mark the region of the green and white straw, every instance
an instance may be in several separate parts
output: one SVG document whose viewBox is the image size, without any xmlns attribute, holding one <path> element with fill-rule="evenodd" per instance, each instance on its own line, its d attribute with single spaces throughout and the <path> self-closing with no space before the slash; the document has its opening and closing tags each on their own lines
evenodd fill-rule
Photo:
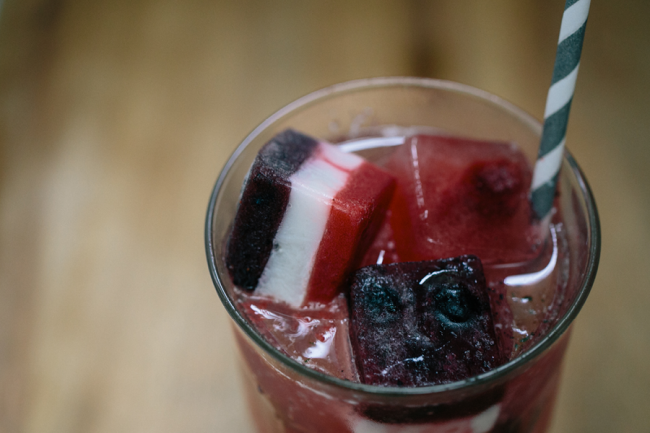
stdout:
<svg viewBox="0 0 650 433">
<path fill-rule="evenodd" d="M 548 93 L 544 118 L 544 123 L 538 158 L 535 166 L 531 188 L 531 200 L 533 209 L 536 215 L 540 220 L 548 216 L 553 206 L 556 186 L 564 151 L 569 113 L 575 87 L 590 3 L 590 0 L 566 0 L 561 26 L 551 86 Z"/>
</svg>

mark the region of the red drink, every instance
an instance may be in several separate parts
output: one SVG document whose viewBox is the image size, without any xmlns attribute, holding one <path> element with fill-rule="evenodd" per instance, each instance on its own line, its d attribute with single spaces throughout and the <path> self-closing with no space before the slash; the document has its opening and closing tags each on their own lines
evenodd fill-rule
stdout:
<svg viewBox="0 0 650 433">
<path fill-rule="evenodd" d="M 559 379 L 559 369 L 568 337 L 567 329 L 585 298 L 595 275 L 598 252 L 598 227 L 590 192 L 579 187 L 583 180 L 575 165 L 565 162 L 558 205 L 549 236 L 543 235 L 539 225 L 531 224 L 528 213 L 511 197 L 527 193 L 530 174 L 513 169 L 526 163 L 524 155 L 535 154 L 540 125 L 506 103 L 458 85 L 418 79 L 389 79 L 347 84 L 312 95 L 270 118 L 244 142 L 219 179 L 209 209 L 206 234 L 209 260 L 217 290 L 234 320 L 237 340 L 245 362 L 243 369 L 248 382 L 247 391 L 259 431 L 360 432 L 544 432 L 548 424 Z M 474 376 L 428 383 L 415 387 L 381 386 L 358 382 L 360 377 L 348 339 L 347 301 L 341 296 L 319 307 L 302 301 L 293 307 L 244 292 L 233 286 L 223 256 L 242 181 L 258 148 L 287 126 L 309 132 L 313 136 L 339 141 L 352 135 L 367 137 L 398 131 L 407 135 L 434 127 L 451 134 L 517 143 L 524 154 L 502 146 L 483 155 L 480 145 L 469 144 L 475 161 L 454 181 L 453 170 L 441 177 L 455 189 L 473 184 L 480 191 L 459 205 L 453 195 L 438 190 L 430 194 L 428 183 L 440 185 L 425 174 L 404 191 L 404 181 L 411 173 L 400 174 L 400 160 L 410 155 L 392 147 L 372 147 L 356 152 L 397 174 L 398 184 L 391 211 L 364 260 L 368 263 L 435 259 L 468 253 L 485 256 L 484 266 L 493 318 L 500 353 L 506 353 L 509 360 L 499 360 Z M 426 209 L 443 225 L 465 217 L 464 226 L 482 228 L 477 233 L 455 235 L 421 219 L 417 228 L 403 220 Z M 424 154 L 433 147 L 436 155 L 454 147 L 453 139 L 420 137 L 420 141 L 438 141 L 421 150 L 421 161 L 434 162 Z M 361 131 L 354 129 L 365 112 L 369 127 Z M 478 218 L 466 213 L 474 206 L 485 210 Z M 373 235 L 380 226 L 373 222 L 369 230 Z M 476 206 L 488 196 L 488 206 Z M 442 161 L 453 160 L 453 150 Z M 419 207 L 418 198 L 431 205 Z M 348 149 L 361 146 L 346 143 Z M 309 290 L 302 299 L 311 299 Z M 444 172 L 440 161 L 437 172 Z M 381 198 L 384 189 L 375 192 Z M 338 131 L 330 130 L 338 123 Z"/>
</svg>

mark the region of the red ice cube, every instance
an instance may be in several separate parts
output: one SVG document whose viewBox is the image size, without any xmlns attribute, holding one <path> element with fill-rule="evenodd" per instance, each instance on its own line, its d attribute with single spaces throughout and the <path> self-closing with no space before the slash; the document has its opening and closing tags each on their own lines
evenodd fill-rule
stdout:
<svg viewBox="0 0 650 433">
<path fill-rule="evenodd" d="M 486 372 L 506 361 L 497 342 L 487 289 L 480 260 L 473 255 L 431 261 L 399 263 L 366 266 L 355 273 L 350 293 L 350 334 L 360 379 L 365 383 L 389 386 L 423 386 L 457 381 Z"/>
<path fill-rule="evenodd" d="M 527 160 L 515 144 L 474 140 L 454 137 L 418 135 L 406 139 L 404 144 L 397 149 L 384 167 L 397 178 L 397 187 L 390 209 L 390 217 L 383 223 L 390 226 L 390 230 L 382 229 L 382 233 L 393 232 L 390 239 L 377 239 L 364 259 L 364 264 L 376 263 L 381 252 L 394 252 L 382 261 L 411 261 L 430 260 L 467 254 L 478 255 L 485 264 L 521 262 L 534 257 L 541 243 L 539 224 L 534 223 L 527 195 L 531 179 L 531 171 Z"/>
</svg>

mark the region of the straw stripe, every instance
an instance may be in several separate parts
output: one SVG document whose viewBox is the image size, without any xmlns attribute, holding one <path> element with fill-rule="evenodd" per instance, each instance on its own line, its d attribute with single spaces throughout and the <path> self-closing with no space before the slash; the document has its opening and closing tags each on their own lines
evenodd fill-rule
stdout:
<svg viewBox="0 0 650 433">
<path fill-rule="evenodd" d="M 548 93 L 544 117 L 547 118 L 551 115 L 559 110 L 570 102 L 575 88 L 579 67 L 579 63 L 571 73 L 561 80 L 551 86 Z"/>
<path fill-rule="evenodd" d="M 586 23 L 574 33 L 562 41 L 558 46 L 553 74 L 552 83 L 553 84 L 557 83 L 571 73 L 579 64 L 586 25 Z"/>
<path fill-rule="evenodd" d="M 564 152 L 565 139 L 560 144 L 538 160 L 536 164 L 536 170 L 533 176 L 532 185 L 533 190 L 537 189 L 549 181 L 548 177 L 544 176 L 545 173 L 552 173 L 556 167 L 560 166 Z"/>
<path fill-rule="evenodd" d="M 565 138 L 571 102 L 570 100 L 567 104 L 558 111 L 546 118 L 543 129 L 539 152 L 538 153 L 538 159 L 552 151 L 553 149 L 562 144 Z M 552 174 L 547 177 L 552 177 Z"/>
<path fill-rule="evenodd" d="M 547 182 L 532 192 L 531 196 L 531 200 L 533 204 L 533 209 L 538 218 L 542 219 L 547 216 L 552 208 L 556 190 L 556 186 L 559 172 Z"/>
<path fill-rule="evenodd" d="M 559 38 L 551 86 L 548 93 L 545 111 L 545 118 L 540 147 L 531 185 L 531 203 L 536 216 L 541 219 L 545 218 L 552 208 L 556 185 L 564 151 L 569 114 L 576 83 L 589 8 L 591 0 L 566 0 Z"/>
<path fill-rule="evenodd" d="M 562 21 L 558 44 L 581 28 L 586 22 L 589 6 L 589 0 L 578 0 L 566 9 L 565 8 L 564 16 Z"/>
</svg>

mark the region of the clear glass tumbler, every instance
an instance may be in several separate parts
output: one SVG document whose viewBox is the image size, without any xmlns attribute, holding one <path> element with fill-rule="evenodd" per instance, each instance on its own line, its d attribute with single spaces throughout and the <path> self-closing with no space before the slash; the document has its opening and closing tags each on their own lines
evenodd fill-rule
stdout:
<svg viewBox="0 0 650 433">
<path fill-rule="evenodd" d="M 242 183 L 258 149 L 279 132 L 289 127 L 336 144 L 347 139 L 413 130 L 422 131 L 433 130 L 465 137 L 516 142 L 533 164 L 541 134 L 541 124 L 522 110 L 491 94 L 461 84 L 429 79 L 396 77 L 361 80 L 336 85 L 305 96 L 275 113 L 245 138 L 228 161 L 217 180 L 209 204 L 206 223 L 206 249 L 209 267 L 217 292 L 230 316 L 241 358 L 241 367 L 245 380 L 247 401 L 259 432 L 411 433 L 438 432 L 544 432 L 548 428 L 558 387 L 562 361 L 569 337 L 570 326 L 584 303 L 595 279 L 600 249 L 600 231 L 596 207 L 585 177 L 572 156 L 566 152 L 559 180 L 558 213 L 565 235 L 567 268 L 562 289 L 552 304 L 554 310 L 544 332 L 509 362 L 487 373 L 454 383 L 416 388 L 383 387 L 351 382 L 320 373 L 290 358 L 267 342 L 239 310 L 231 295 L 234 289 L 224 262 L 224 247 L 237 206 Z M 375 156 L 372 149 L 363 154 L 371 159 Z"/>
</svg>

